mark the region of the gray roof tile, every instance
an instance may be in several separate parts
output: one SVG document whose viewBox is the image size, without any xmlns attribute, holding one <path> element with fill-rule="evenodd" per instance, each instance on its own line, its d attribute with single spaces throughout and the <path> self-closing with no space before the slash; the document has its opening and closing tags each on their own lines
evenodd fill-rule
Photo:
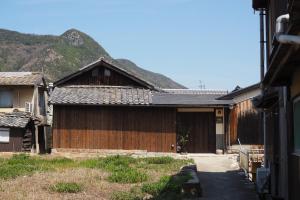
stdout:
<svg viewBox="0 0 300 200">
<path fill-rule="evenodd" d="M 146 89 L 128 87 L 110 86 L 85 86 L 82 85 L 78 86 L 56 87 L 52 93 L 50 99 L 50 103 L 55 104 L 76 104 L 99 105 L 119 105 L 117 104 L 124 105 L 148 105 L 152 103 L 151 91 Z"/>
<path fill-rule="evenodd" d="M 154 93 L 152 98 L 153 100 L 153 104 L 160 105 L 176 105 L 189 106 L 218 105 L 227 105 L 232 103 L 231 101 L 225 100 L 216 100 L 217 98 L 227 94 L 227 91 L 213 90 L 204 90 L 182 89 L 164 89 L 163 92 L 158 92 Z"/>
<path fill-rule="evenodd" d="M 0 85 L 38 85 L 43 83 L 43 76 L 41 73 L 35 72 L 0 72 Z"/>
<path fill-rule="evenodd" d="M 28 123 L 31 119 L 31 118 L 30 114 L 23 112 L 14 112 L 10 113 L 0 113 L 0 127 L 10 127 L 25 128 Z"/>
</svg>

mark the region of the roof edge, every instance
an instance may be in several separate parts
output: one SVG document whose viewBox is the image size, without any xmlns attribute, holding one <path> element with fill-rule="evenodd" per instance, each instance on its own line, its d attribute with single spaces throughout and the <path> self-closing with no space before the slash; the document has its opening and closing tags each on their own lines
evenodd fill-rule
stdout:
<svg viewBox="0 0 300 200">
<path fill-rule="evenodd" d="M 259 89 L 260 87 L 260 83 L 256 83 L 256 84 L 251 85 L 247 87 L 240 89 L 236 91 L 231 92 L 226 95 L 222 96 L 218 98 L 215 99 L 219 100 L 231 100 L 235 97 L 241 94 L 248 92 L 252 90 Z"/>
<path fill-rule="evenodd" d="M 155 85 L 148 82 L 140 78 L 121 68 L 115 64 L 111 62 L 107 59 L 103 57 L 100 57 L 99 59 L 81 68 L 73 73 L 70 74 L 58 80 L 53 83 L 55 87 L 60 85 L 73 78 L 80 75 L 85 72 L 95 67 L 102 62 L 109 66 L 110 67 L 114 70 L 120 73 L 137 82 L 145 86 L 150 89 L 153 89 L 159 91 L 160 89 L 161 88 L 157 88 Z"/>
</svg>

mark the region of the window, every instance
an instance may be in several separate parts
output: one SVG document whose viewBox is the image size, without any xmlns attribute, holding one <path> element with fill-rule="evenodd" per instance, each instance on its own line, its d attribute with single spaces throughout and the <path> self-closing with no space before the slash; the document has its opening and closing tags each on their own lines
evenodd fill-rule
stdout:
<svg viewBox="0 0 300 200">
<path fill-rule="evenodd" d="M 9 141 L 9 130 L 10 132 L 9 128 L 0 128 L 0 142 L 3 143 L 8 143 Z"/>
<path fill-rule="evenodd" d="M 40 115 L 41 115 L 45 116 L 46 114 L 45 98 L 45 95 L 43 90 L 41 89 L 39 89 L 39 107 Z"/>
<path fill-rule="evenodd" d="M 13 106 L 13 95 L 12 91 L 8 90 L 0 90 L 0 107 L 3 108 L 12 108 Z"/>
<path fill-rule="evenodd" d="M 300 153 L 300 97 L 299 97 L 294 101 L 293 116 L 294 132 L 294 150 L 296 153 Z"/>
<path fill-rule="evenodd" d="M 109 77 L 111 75 L 111 71 L 107 69 L 105 69 L 104 72 L 104 76 Z"/>
</svg>

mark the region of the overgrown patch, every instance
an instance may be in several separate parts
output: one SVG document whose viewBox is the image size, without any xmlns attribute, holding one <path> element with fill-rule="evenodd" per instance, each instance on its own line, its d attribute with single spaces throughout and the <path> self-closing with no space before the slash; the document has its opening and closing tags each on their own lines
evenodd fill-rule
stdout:
<svg viewBox="0 0 300 200">
<path fill-rule="evenodd" d="M 133 200 L 142 199 L 146 196 L 153 197 L 152 199 L 180 199 L 180 187 L 183 181 L 179 176 L 172 176 L 178 172 L 182 166 L 193 163 L 193 160 L 185 160 L 175 159 L 171 157 L 161 157 L 135 158 L 128 156 L 112 156 L 89 159 L 79 160 L 64 158 L 55 158 L 39 156 L 30 156 L 27 154 L 18 154 L 8 158 L 0 158 L 0 179 L 11 179 L 20 176 L 25 176 L 20 179 L 26 179 L 34 173 L 46 172 L 52 174 L 52 171 L 62 172 L 68 174 L 68 177 L 56 180 L 56 176 L 50 178 L 55 178 L 55 181 L 48 181 L 41 191 L 45 191 L 49 196 L 49 184 L 59 181 L 57 184 L 51 185 L 50 190 L 59 193 L 62 197 L 68 193 L 77 193 L 82 196 L 83 184 L 85 193 L 90 191 L 98 193 L 98 191 L 95 187 L 99 185 L 105 185 L 105 188 L 110 190 L 104 194 L 113 199 L 128 200 Z M 72 179 L 68 170 L 85 170 L 85 173 L 92 171 L 102 172 L 102 178 L 94 177 L 90 177 L 89 181 L 80 181 L 83 179 Z M 32 182 L 32 187 L 40 187 Z M 48 176 L 40 176 L 48 179 Z M 0 189 L 0 193 L 5 192 Z M 75 182 L 79 181 L 82 185 Z M 0 180 L 3 183 L 7 181 Z M 5 184 L 0 186 L 4 188 Z M 112 187 L 108 186 L 111 183 Z"/>
<path fill-rule="evenodd" d="M 162 176 L 158 182 L 148 183 L 146 183 L 142 185 L 141 190 L 142 192 L 150 194 L 153 198 L 151 199 L 170 199 L 174 200 L 178 199 L 178 200 L 183 198 L 181 192 L 181 187 L 184 182 L 188 181 L 191 177 L 190 175 L 186 174 L 179 174 L 181 175 L 169 176 Z"/>
<path fill-rule="evenodd" d="M 74 182 L 60 182 L 54 185 L 50 186 L 50 190 L 54 192 L 65 193 L 78 193 L 82 191 L 83 191 L 83 189 L 82 185 L 79 184 Z"/>
<path fill-rule="evenodd" d="M 165 157 L 153 157 L 145 158 L 145 161 L 149 164 L 169 164 L 173 162 L 174 162 L 175 159 L 171 157 L 167 156 Z"/>
<path fill-rule="evenodd" d="M 110 199 L 113 200 L 139 200 L 143 199 L 143 196 L 140 194 L 139 194 L 132 192 L 116 191 L 118 192 L 113 192 L 113 194 L 112 194 Z"/>
<path fill-rule="evenodd" d="M 130 168 L 126 168 L 124 169 L 120 169 L 122 170 L 112 172 L 112 173 L 108 178 L 109 181 L 119 183 L 134 183 L 143 182 L 148 180 L 148 176 L 146 173 L 140 172 L 135 169 Z"/>
</svg>

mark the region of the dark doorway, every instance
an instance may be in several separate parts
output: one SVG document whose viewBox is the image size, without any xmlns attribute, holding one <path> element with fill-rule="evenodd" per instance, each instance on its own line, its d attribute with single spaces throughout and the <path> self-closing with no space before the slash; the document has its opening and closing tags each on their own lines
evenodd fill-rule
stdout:
<svg viewBox="0 0 300 200">
<path fill-rule="evenodd" d="M 183 132 L 188 132 L 188 141 L 186 147 L 187 153 L 215 153 L 216 149 L 216 133 L 215 112 L 177 112 L 177 135 Z"/>
</svg>

